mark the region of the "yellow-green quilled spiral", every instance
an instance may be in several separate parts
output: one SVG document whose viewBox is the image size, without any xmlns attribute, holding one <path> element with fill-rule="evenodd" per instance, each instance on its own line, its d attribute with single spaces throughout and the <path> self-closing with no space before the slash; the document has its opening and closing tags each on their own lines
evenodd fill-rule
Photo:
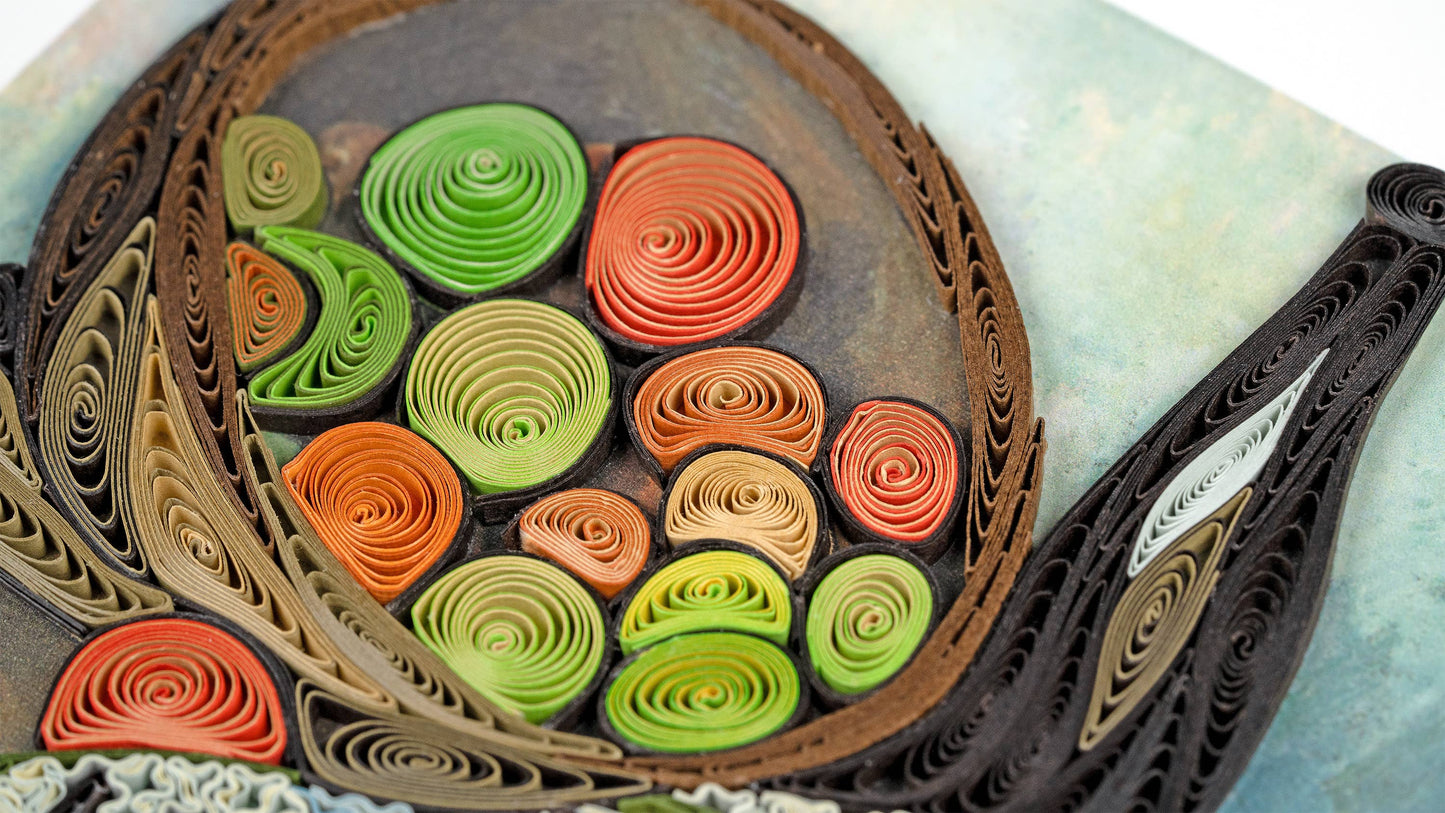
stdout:
<svg viewBox="0 0 1445 813">
<path fill-rule="evenodd" d="M 607 422 L 612 400 L 611 372 L 601 342 L 579 320 L 558 308 L 528 300 L 498 298 L 462 308 L 438 323 L 422 340 L 412 360 L 406 383 L 406 408 L 411 428 L 431 441 L 461 469 L 476 490 L 484 494 L 513 491 L 539 484 L 568 471 L 587 451 Z"/>
<path fill-rule="evenodd" d="M 754 557 L 733 550 L 710 550 L 686 556 L 668 564 L 647 580 L 629 602 L 618 632 L 622 653 L 628 654 L 674 635 L 705 630 L 731 630 L 751 633 L 783 646 L 787 644 L 792 617 L 788 585 L 768 564 Z"/>
<path fill-rule="evenodd" d="M 601 612 L 594 598 L 567 573 L 550 563 L 524 556 L 501 555 L 477 559 L 454 568 L 431 585 L 414 604 L 411 613 L 415 634 L 464 680 L 499 706 L 520 712 L 528 721 L 536 723 L 548 719 L 586 690 L 598 672 L 604 654 L 606 633 Z"/>
<path fill-rule="evenodd" d="M 568 240 L 581 215 L 587 196 L 588 167 L 581 145 L 561 122 L 541 110 L 520 104 L 494 103 L 453 109 L 432 115 L 402 130 L 373 154 L 360 185 L 361 212 L 370 229 L 396 256 L 426 278 L 463 295 L 481 294 L 522 278 L 547 262 Z"/>
<path fill-rule="evenodd" d="M 259 226 L 292 226 L 310 228 L 319 223 L 325 213 L 328 200 L 324 170 L 317 147 L 305 131 L 286 119 L 263 115 L 237 117 L 228 126 L 222 146 L 222 176 L 226 210 L 234 231 L 244 234 Z"/>
<path fill-rule="evenodd" d="M 821 680 L 832 689 L 844 695 L 865 692 L 885 682 L 906 664 L 928 631 L 933 611 L 933 593 L 925 576 L 915 565 L 899 557 L 885 554 L 867 554 L 844 561 L 825 576 L 813 592 L 807 611 L 805 634 L 811 664 Z"/>
<path fill-rule="evenodd" d="M 801 682 L 794 664 L 782 649 L 760 638 L 733 632 L 701 632 L 672 638 L 643 651 L 615 677 L 605 692 L 604 707 L 608 722 L 620 737 L 642 749 L 659 752 L 704 752 L 740 746 L 766 737 L 789 724 L 802 698 Z"/>
</svg>

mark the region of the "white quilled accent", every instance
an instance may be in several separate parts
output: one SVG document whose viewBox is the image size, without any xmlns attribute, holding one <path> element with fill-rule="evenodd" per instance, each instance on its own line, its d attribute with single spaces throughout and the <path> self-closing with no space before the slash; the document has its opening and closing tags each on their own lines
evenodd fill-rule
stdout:
<svg viewBox="0 0 1445 813">
<path fill-rule="evenodd" d="M 1319 353 L 1304 372 L 1270 402 L 1213 443 L 1183 469 L 1166 487 L 1147 514 L 1132 550 L 1127 570 L 1129 577 L 1134 577 L 1173 541 L 1216 511 L 1243 488 L 1253 482 L 1271 455 L 1302 393 L 1327 354 L 1328 350 Z"/>
</svg>

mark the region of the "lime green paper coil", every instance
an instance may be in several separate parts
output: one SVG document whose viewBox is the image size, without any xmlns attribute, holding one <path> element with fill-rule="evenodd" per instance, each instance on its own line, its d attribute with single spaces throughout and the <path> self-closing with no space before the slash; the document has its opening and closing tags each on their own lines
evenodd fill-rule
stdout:
<svg viewBox="0 0 1445 813">
<path fill-rule="evenodd" d="M 462 564 L 445 574 L 423 593 L 410 610 L 416 636 L 480 693 L 503 708 L 519 712 L 530 722 L 539 723 L 549 718 L 585 691 L 598 672 L 604 653 L 606 632 L 601 612 L 591 595 L 560 568 L 526 556 L 489 556 Z"/>
<path fill-rule="evenodd" d="M 237 117 L 228 125 L 222 145 L 222 172 L 225 206 L 231 225 L 236 232 L 246 234 L 260 226 L 292 226 L 311 228 L 320 222 L 326 211 L 328 199 L 324 170 L 317 147 L 305 131 L 286 119 L 263 115 Z"/>
<path fill-rule="evenodd" d="M 675 635 L 704 630 L 723 630 L 747 632 L 785 646 L 788 640 L 792 617 L 788 585 L 771 567 L 757 558 L 732 550 L 712 550 L 689 555 L 668 564 L 648 579 L 629 602 L 619 629 L 619 641 L 623 653 L 628 654 Z"/>
<path fill-rule="evenodd" d="M 396 365 L 411 333 L 412 307 L 406 286 L 393 268 L 373 252 L 341 238 L 301 229 L 282 227 L 262 227 L 256 231 L 262 250 L 307 274 L 321 299 L 320 313 L 309 337 L 297 351 L 257 373 L 247 386 L 254 405 L 286 409 L 322 409 L 344 406 L 372 392 Z"/>
<path fill-rule="evenodd" d="M 587 196 L 588 168 L 582 147 L 563 124 L 543 111 L 520 104 L 496 103 L 454 109 L 432 115 L 404 129 L 373 154 L 361 182 L 360 202 L 363 218 L 380 241 L 417 272 L 447 288 L 468 295 L 480 294 L 518 280 L 540 267 L 565 244 L 581 215 Z"/>
<path fill-rule="evenodd" d="M 933 594 L 925 575 L 915 566 L 902 558 L 885 554 L 867 554 L 843 562 L 825 576 L 814 591 L 807 610 L 805 633 L 811 664 L 821 680 L 833 690 L 848 695 L 867 691 L 885 682 L 906 664 L 927 633 L 933 613 Z"/>
<path fill-rule="evenodd" d="M 642 652 L 618 674 L 606 691 L 604 706 L 609 723 L 618 735 L 645 750 L 670 753 L 705 752 L 744 745 L 771 735 L 790 722 L 801 700 L 801 682 L 792 661 L 778 646 L 755 637 L 733 632 L 702 632 L 673 638 Z"/>
<path fill-rule="evenodd" d="M 513 491 L 542 483 L 567 471 L 583 456 L 606 424 L 612 401 L 612 381 L 607 357 L 599 340 L 579 320 L 556 307 L 523 299 L 496 299 L 461 308 L 434 326 L 421 342 L 411 362 L 406 383 L 406 408 L 411 428 L 428 439 L 455 463 L 476 490 L 484 494 Z"/>
</svg>

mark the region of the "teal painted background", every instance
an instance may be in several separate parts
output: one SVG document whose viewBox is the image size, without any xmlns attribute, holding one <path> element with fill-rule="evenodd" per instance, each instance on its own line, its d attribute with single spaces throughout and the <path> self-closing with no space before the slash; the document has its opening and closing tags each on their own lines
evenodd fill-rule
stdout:
<svg viewBox="0 0 1445 813">
<path fill-rule="evenodd" d="M 1037 411 L 1048 420 L 1044 497 L 1038 529 L 1044 532 L 1127 446 L 1304 282 L 1363 213 L 1363 188 L 1372 171 L 1396 159 L 1337 125 L 1108 6 L 1081 0 L 922 0 L 864 3 L 853 0 L 792 0 L 857 52 L 957 162 L 987 219 L 1020 299 L 1031 340 Z M 1445 522 L 1445 320 L 1431 326 L 1380 412 L 1361 458 L 1342 523 L 1331 584 L 1313 642 L 1278 717 L 1225 807 L 1228 811 L 1434 810 L 1445 795 L 1445 577 L 1445 558 L 1437 550 Z M 88 130 L 147 62 L 221 4 L 216 0 L 104 0 L 0 95 L 0 260 L 24 260 L 51 189 Z"/>
</svg>

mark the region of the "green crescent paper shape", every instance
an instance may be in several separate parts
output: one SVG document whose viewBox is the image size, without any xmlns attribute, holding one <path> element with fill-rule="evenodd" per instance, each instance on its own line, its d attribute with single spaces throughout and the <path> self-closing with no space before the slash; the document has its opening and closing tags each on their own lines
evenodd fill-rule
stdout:
<svg viewBox="0 0 1445 813">
<path fill-rule="evenodd" d="M 344 239 L 312 231 L 285 227 L 262 227 L 256 233 L 263 251 L 306 273 L 321 297 L 320 313 L 309 337 L 298 350 L 256 374 L 247 386 L 254 406 L 287 409 L 322 409 L 346 406 L 373 391 L 396 365 L 411 333 L 412 307 L 407 287 L 394 269 L 374 252 Z"/>
</svg>

